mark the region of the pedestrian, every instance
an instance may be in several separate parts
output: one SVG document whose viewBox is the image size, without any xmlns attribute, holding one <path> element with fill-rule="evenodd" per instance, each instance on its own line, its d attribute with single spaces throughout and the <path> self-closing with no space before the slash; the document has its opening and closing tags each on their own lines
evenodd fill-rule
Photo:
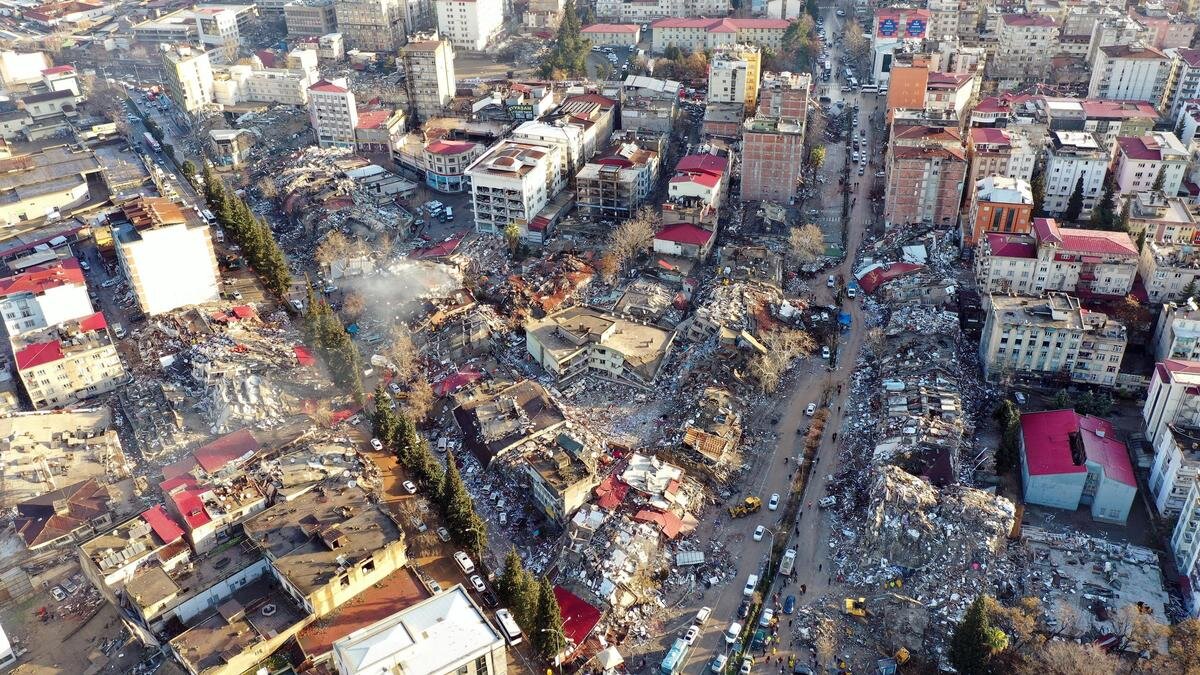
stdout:
<svg viewBox="0 0 1200 675">
<path fill-rule="evenodd" d="M 823 564 L 819 564 L 818 567 L 818 571 L 821 571 L 822 567 Z"/>
</svg>

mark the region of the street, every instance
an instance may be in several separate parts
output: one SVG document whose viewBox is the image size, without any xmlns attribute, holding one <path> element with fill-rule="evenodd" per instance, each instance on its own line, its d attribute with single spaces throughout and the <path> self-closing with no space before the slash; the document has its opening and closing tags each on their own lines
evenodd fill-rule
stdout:
<svg viewBox="0 0 1200 675">
<path fill-rule="evenodd" d="M 866 334 L 865 318 L 860 302 L 846 299 L 841 306 L 853 316 L 850 331 L 840 334 L 835 367 L 831 373 L 818 355 L 801 365 L 778 409 L 777 442 L 770 454 L 761 459 L 748 484 L 699 529 L 696 539 L 725 538 L 733 528 L 716 529 L 716 522 L 728 519 L 727 507 L 749 495 L 759 496 L 765 504 L 770 494 L 779 493 L 785 502 L 795 461 L 802 452 L 803 437 L 793 431 L 808 424 L 805 409 L 811 402 L 820 406 L 828 393 L 830 416 L 803 499 L 797 529 L 775 532 L 782 511 L 770 511 L 765 508 L 737 522 L 736 531 L 742 534 L 746 553 L 738 557 L 737 573 L 733 580 L 684 605 L 678 626 L 672 623 L 669 628 L 682 634 L 701 605 L 712 607 L 714 612 L 697 641 L 683 672 L 706 673 L 714 657 L 729 650 L 723 633 L 736 618 L 746 579 L 752 574 L 759 574 L 770 552 L 773 537 L 787 537 L 789 547 L 798 550 L 793 575 L 774 582 L 762 593 L 765 603 L 777 592 L 781 598 L 795 594 L 799 605 L 814 603 L 837 586 L 829 573 L 829 522 L 814 505 L 825 494 L 826 478 L 835 472 L 837 454 L 833 434 L 841 428 L 849 381 Z M 827 273 L 848 281 L 851 277 L 856 253 L 873 218 L 869 196 L 871 175 L 882 166 L 868 166 L 867 178 L 859 178 L 852 166 L 848 188 L 854 190 L 846 244 L 847 255 L 840 265 L 820 272 L 813 280 L 815 303 L 836 304 L 835 292 L 821 283 Z M 845 154 L 843 143 L 827 145 L 827 159 L 821 171 L 826 178 L 816 202 L 828 208 L 841 202 L 840 176 Z M 871 124 L 883 101 L 875 95 L 865 96 L 846 91 L 846 105 L 858 101 L 861 128 L 868 129 L 868 148 L 879 148 L 879 131 Z M 792 645 L 787 615 L 780 615 L 779 656 L 797 655 L 799 663 L 811 663 L 807 645 Z M 749 535 L 758 525 L 766 526 L 770 536 L 756 543 Z M 826 23 L 832 28 L 836 22 L 830 9 Z M 760 424 L 769 424 L 768 415 L 759 415 Z M 800 584 L 807 585 L 807 594 L 800 594 Z M 836 46 L 830 49 L 840 59 Z"/>
</svg>

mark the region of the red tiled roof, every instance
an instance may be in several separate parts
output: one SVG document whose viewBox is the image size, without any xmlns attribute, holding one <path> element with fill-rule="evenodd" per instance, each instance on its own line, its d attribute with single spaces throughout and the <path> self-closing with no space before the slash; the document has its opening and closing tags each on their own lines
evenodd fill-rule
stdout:
<svg viewBox="0 0 1200 675">
<path fill-rule="evenodd" d="M 44 69 L 40 72 L 44 75 L 49 75 L 70 72 L 74 72 L 75 68 L 71 65 L 62 65 Z"/>
<path fill-rule="evenodd" d="M 449 374 L 434 385 L 434 392 L 439 396 L 445 396 L 454 392 L 462 387 L 477 381 L 483 378 L 484 374 L 476 370 L 465 370 Z"/>
<path fill-rule="evenodd" d="M 414 250 L 411 256 L 420 259 L 426 259 L 443 257 L 452 253 L 457 249 L 466 235 L 465 232 L 454 235 L 439 243 L 429 247 Z"/>
<path fill-rule="evenodd" d="M 1089 119 L 1118 119 L 1157 118 L 1158 114 L 1154 106 L 1144 101 L 1085 99 L 1080 102 L 1085 115 Z"/>
<path fill-rule="evenodd" d="M 1070 434 L 1079 433 L 1087 460 L 1099 464 L 1107 477 L 1130 486 L 1136 486 L 1133 470 L 1124 444 L 1115 438 L 1115 429 L 1107 420 L 1089 415 L 1081 415 L 1070 409 L 1021 414 L 1022 437 L 1024 441 L 1026 466 L 1030 475 L 1049 475 L 1083 473 L 1087 472 L 1087 466 L 1074 464 L 1070 447 Z"/>
<path fill-rule="evenodd" d="M 596 502 L 599 507 L 610 511 L 614 510 L 623 503 L 629 490 L 629 486 L 614 475 L 610 475 L 599 485 L 595 488 Z"/>
<path fill-rule="evenodd" d="M 189 476 L 167 481 L 160 485 L 183 518 L 187 530 L 192 531 L 211 522 L 212 520 L 206 509 L 200 496 L 209 489 L 201 487 L 195 479 Z"/>
<path fill-rule="evenodd" d="M 1145 59 L 1167 59 L 1166 55 L 1161 51 L 1151 46 L 1115 45 L 1110 45 L 1099 48 L 1107 55 L 1114 58 Z"/>
<path fill-rule="evenodd" d="M 888 268 L 877 267 L 858 279 L 858 283 L 864 292 L 870 294 L 887 282 L 913 273 L 924 268 L 924 265 L 912 263 L 899 262 L 891 264 Z"/>
<path fill-rule="evenodd" d="M 980 127 L 975 127 L 970 130 L 970 138 L 974 144 L 1001 145 L 1011 145 L 1011 139 L 1006 130 L 1000 128 Z"/>
<path fill-rule="evenodd" d="M 1049 218 L 1033 218 L 1032 228 L 1038 241 L 1057 244 L 1061 244 L 1060 230 L 1055 219 Z"/>
<path fill-rule="evenodd" d="M 619 24 L 597 23 L 585 27 L 580 31 L 585 34 L 592 33 L 635 33 L 639 31 L 639 26 L 635 24 Z"/>
<path fill-rule="evenodd" d="M 180 527 L 170 516 L 162 505 L 158 504 L 142 513 L 141 517 L 147 522 L 163 544 L 168 544 L 182 537 L 183 531 Z"/>
<path fill-rule="evenodd" d="M 219 438 L 193 451 L 193 455 L 204 470 L 211 473 L 219 470 L 237 459 L 250 455 L 260 449 L 261 445 L 248 429 L 242 429 Z"/>
<path fill-rule="evenodd" d="M 562 632 L 577 646 L 581 646 L 600 621 L 601 611 L 564 588 L 555 585 L 553 591 L 563 619 Z"/>
<path fill-rule="evenodd" d="M 107 327 L 106 319 L 102 312 L 96 312 L 91 315 L 79 319 L 79 328 L 81 332 L 93 332 L 103 330 Z"/>
<path fill-rule="evenodd" d="M 294 345 L 293 351 L 299 365 L 303 367 L 310 367 L 316 365 L 316 359 L 310 350 L 303 345 Z"/>
<path fill-rule="evenodd" d="M 16 504 L 17 514 L 13 521 L 13 525 L 26 544 L 31 547 L 48 543 L 67 535 L 108 511 L 109 492 L 93 478 L 36 496 Z"/>
<path fill-rule="evenodd" d="M 716 234 L 714 232 L 689 223 L 677 223 L 663 228 L 655 235 L 655 239 L 683 244 L 690 244 L 700 246 L 706 246 Z"/>
<path fill-rule="evenodd" d="M 425 150 L 433 154 L 445 155 L 458 154 L 469 151 L 475 147 L 475 143 L 467 141 L 445 140 L 436 140 L 425 146 Z"/>
<path fill-rule="evenodd" d="M 653 29 L 668 28 L 702 28 L 712 32 L 719 27 L 722 33 L 731 29 L 779 29 L 786 30 L 791 22 L 786 20 L 770 19 L 735 19 L 731 18 L 721 19 L 693 18 L 664 18 L 650 24 Z"/>
<path fill-rule="evenodd" d="M 655 523 L 659 528 L 661 533 L 668 539 L 674 540 L 678 535 L 682 526 L 682 522 L 679 517 L 669 512 L 647 509 L 642 509 L 634 516 L 634 520 L 640 522 Z"/>
<path fill-rule="evenodd" d="M 992 256 L 1012 258 L 1032 258 L 1036 256 L 1036 246 L 1028 238 L 1001 233 L 987 233 L 988 246 Z"/>
<path fill-rule="evenodd" d="M 64 356 L 59 339 L 45 342 L 33 343 L 18 351 L 14 356 L 19 370 L 26 370 L 62 359 Z"/>
<path fill-rule="evenodd" d="M 705 173 L 687 173 L 685 174 L 677 174 L 670 179 L 670 183 L 686 183 L 691 182 L 699 184 L 709 188 L 714 188 L 720 183 L 720 177 Z"/>
<path fill-rule="evenodd" d="M 69 258 L 62 260 L 34 266 L 21 273 L 0 279 L 0 298 L 21 293 L 30 293 L 38 295 L 49 289 L 69 284 L 78 285 L 85 284 L 84 276 L 77 259 Z"/>
<path fill-rule="evenodd" d="M 710 153 L 688 155 L 680 159 L 676 166 L 676 172 L 700 172 L 722 177 L 728 167 L 728 159 Z"/>
<path fill-rule="evenodd" d="M 929 72 L 927 78 L 927 87 L 948 88 L 959 88 L 972 80 L 972 75 L 965 73 Z"/>
<path fill-rule="evenodd" d="M 1200 66 L 1200 50 L 1188 48 L 1178 48 L 1176 51 L 1182 60 L 1190 67 L 1196 67 Z"/>
<path fill-rule="evenodd" d="M 323 79 L 309 87 L 309 91 L 314 91 L 328 93 L 345 93 L 349 90 L 341 86 L 332 83 Z"/>
</svg>

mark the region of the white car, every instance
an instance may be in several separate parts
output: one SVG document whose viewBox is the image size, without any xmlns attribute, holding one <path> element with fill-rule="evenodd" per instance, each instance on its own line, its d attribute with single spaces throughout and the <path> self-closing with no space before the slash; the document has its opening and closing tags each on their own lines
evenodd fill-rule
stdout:
<svg viewBox="0 0 1200 675">
<path fill-rule="evenodd" d="M 827 287 L 832 288 L 836 285 L 836 283 L 834 275 L 829 275 L 827 279 Z"/>
<path fill-rule="evenodd" d="M 749 675 L 752 671 L 753 661 L 752 657 L 746 657 L 743 661 L 741 666 L 739 670 L 739 675 Z"/>
<path fill-rule="evenodd" d="M 482 578 L 478 575 L 472 575 L 468 578 L 472 586 L 477 592 L 482 593 L 486 591 L 486 586 Z"/>
<path fill-rule="evenodd" d="M 759 623 L 759 627 L 765 627 L 769 626 L 771 621 L 774 616 L 774 610 L 770 608 L 764 608 L 760 616 Z"/>
<path fill-rule="evenodd" d="M 852 287 L 848 287 L 846 294 L 849 299 L 855 299 L 857 294 L 856 288 Z"/>
<path fill-rule="evenodd" d="M 729 657 L 725 654 L 718 654 L 711 663 L 710 670 L 715 673 L 723 673 Z"/>
<path fill-rule="evenodd" d="M 768 509 L 772 511 L 777 510 L 780 502 L 780 497 L 779 493 L 773 493 L 770 497 L 768 504 Z"/>
<path fill-rule="evenodd" d="M 57 586 L 51 587 L 51 595 L 55 600 L 60 602 L 64 600 L 67 596 L 61 587 Z"/>
<path fill-rule="evenodd" d="M 702 626 L 707 620 L 711 616 L 712 610 L 710 607 L 702 607 L 697 613 L 694 620 L 695 624 Z"/>
<path fill-rule="evenodd" d="M 687 631 L 684 637 L 685 640 L 688 645 L 692 645 L 700 634 L 700 627 L 696 625 L 692 625 Z"/>
<path fill-rule="evenodd" d="M 742 625 L 737 622 L 732 622 L 724 634 L 725 640 L 728 644 L 732 644 L 737 640 L 741 633 Z"/>
<path fill-rule="evenodd" d="M 464 551 L 457 551 L 454 555 L 454 559 L 461 571 L 465 574 L 469 575 L 475 573 L 475 567 L 470 557 Z"/>
<path fill-rule="evenodd" d="M 383 446 L 381 441 L 375 437 L 370 440 L 371 447 L 378 452 L 383 450 Z"/>
<path fill-rule="evenodd" d="M 415 484 L 411 481 L 403 481 L 402 485 L 406 492 L 411 495 L 416 494 L 417 490 Z"/>
<path fill-rule="evenodd" d="M 444 542 L 449 542 L 451 538 L 448 530 L 444 527 L 438 527 L 436 532 L 440 540 Z"/>
<path fill-rule="evenodd" d="M 754 541 L 762 541 L 766 531 L 765 527 L 759 524 L 756 528 L 753 534 Z"/>
<path fill-rule="evenodd" d="M 817 407 L 815 403 L 810 403 L 805 410 L 805 414 L 810 417 L 814 415 L 816 411 L 816 407 Z"/>
<path fill-rule="evenodd" d="M 822 347 L 822 358 L 827 360 L 831 358 L 831 351 L 828 345 Z"/>
</svg>

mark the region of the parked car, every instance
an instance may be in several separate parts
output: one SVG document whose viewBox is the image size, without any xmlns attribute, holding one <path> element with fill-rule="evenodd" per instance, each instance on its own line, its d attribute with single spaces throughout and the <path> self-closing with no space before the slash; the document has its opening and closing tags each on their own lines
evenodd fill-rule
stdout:
<svg viewBox="0 0 1200 675">
<path fill-rule="evenodd" d="M 739 675 L 748 675 L 752 672 L 752 668 L 754 661 L 752 657 L 747 656 L 742 662 L 742 664 L 739 670 Z"/>
<path fill-rule="evenodd" d="M 759 623 L 759 627 L 768 627 L 774 617 L 774 610 L 771 608 L 764 608 L 760 616 Z"/>
<path fill-rule="evenodd" d="M 768 504 L 768 509 L 772 511 L 777 510 L 780 502 L 780 497 L 779 493 L 773 493 L 770 497 Z"/>
<path fill-rule="evenodd" d="M 446 542 L 450 542 L 450 534 L 446 527 L 439 527 L 436 531 L 438 536 L 441 541 Z"/>
<path fill-rule="evenodd" d="M 783 614 L 791 614 L 794 612 L 796 604 L 796 599 L 794 595 L 788 595 L 785 599 L 783 607 Z"/>
<path fill-rule="evenodd" d="M 765 527 L 759 524 L 756 528 L 753 534 L 754 541 L 762 541 L 766 531 Z"/>
<path fill-rule="evenodd" d="M 377 438 L 373 438 L 369 441 L 374 450 L 378 452 L 383 450 L 383 446 L 381 441 Z"/>
<path fill-rule="evenodd" d="M 453 556 L 456 563 L 464 574 L 469 575 L 475 573 L 475 567 L 470 557 L 464 551 L 456 551 Z"/>
<path fill-rule="evenodd" d="M 700 627 L 696 625 L 692 625 L 687 631 L 684 638 L 688 645 L 692 645 L 700 634 Z"/>
<path fill-rule="evenodd" d="M 736 642 L 741 633 L 742 625 L 737 622 L 733 622 L 728 627 L 724 635 L 727 644 L 732 644 Z"/>
<path fill-rule="evenodd" d="M 831 350 L 829 346 L 825 345 L 826 346 L 822 346 L 821 354 L 822 352 L 822 358 L 827 360 L 831 358 Z"/>
<path fill-rule="evenodd" d="M 835 287 L 836 283 L 835 276 L 830 274 L 827 279 L 827 287 L 831 288 Z"/>
<path fill-rule="evenodd" d="M 725 654 L 719 654 L 711 661 L 710 670 L 715 673 L 723 673 L 728 661 L 728 656 Z"/>
<path fill-rule="evenodd" d="M 816 403 L 810 403 L 805 410 L 805 414 L 810 417 L 814 415 L 816 411 Z"/>
<path fill-rule="evenodd" d="M 51 594 L 54 599 L 55 600 L 60 602 L 66 599 L 67 595 L 62 588 L 57 585 L 51 588 Z"/>
<path fill-rule="evenodd" d="M 411 495 L 416 494 L 417 490 L 415 484 L 411 481 L 405 481 L 401 484 L 406 492 Z"/>
<path fill-rule="evenodd" d="M 487 590 L 485 583 L 479 575 L 472 575 L 468 578 L 471 585 L 477 592 L 482 593 Z"/>
</svg>

